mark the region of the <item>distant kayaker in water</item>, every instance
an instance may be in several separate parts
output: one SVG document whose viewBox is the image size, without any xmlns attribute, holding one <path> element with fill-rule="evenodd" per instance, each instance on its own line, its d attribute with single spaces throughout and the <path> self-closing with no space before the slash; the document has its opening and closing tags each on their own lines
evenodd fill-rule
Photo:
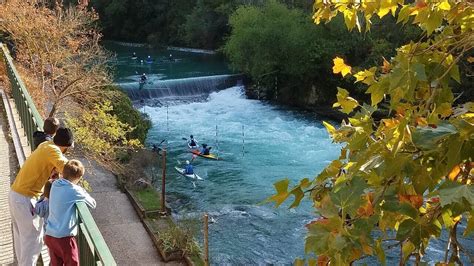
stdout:
<svg viewBox="0 0 474 266">
<path fill-rule="evenodd" d="M 146 62 L 148 63 L 152 63 L 153 61 L 151 57 L 152 56 L 147 56 Z"/>
<path fill-rule="evenodd" d="M 131 58 L 134 60 L 138 59 L 138 58 L 135 52 L 134 51 Z"/>
<path fill-rule="evenodd" d="M 186 164 L 184 174 L 186 175 L 190 175 L 194 174 L 193 169 L 192 163 L 191 165 L 188 159 L 186 162 Z"/>
<path fill-rule="evenodd" d="M 197 142 L 198 141 L 194 139 L 193 135 L 190 135 L 189 146 L 193 147 L 197 147 L 198 146 Z"/>
<path fill-rule="evenodd" d="M 146 82 L 147 78 L 146 74 L 144 73 L 143 73 L 140 78 L 140 83 L 142 84 Z"/>
<path fill-rule="evenodd" d="M 207 144 L 203 144 L 201 149 L 200 152 L 201 154 L 206 155 L 210 155 L 210 151 L 212 147 L 208 147 Z"/>
</svg>

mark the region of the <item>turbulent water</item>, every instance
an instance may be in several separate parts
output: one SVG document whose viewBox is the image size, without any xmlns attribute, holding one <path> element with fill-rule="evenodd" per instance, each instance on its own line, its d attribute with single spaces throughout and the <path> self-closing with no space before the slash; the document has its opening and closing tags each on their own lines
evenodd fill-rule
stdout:
<svg viewBox="0 0 474 266">
<path fill-rule="evenodd" d="M 149 54 L 158 60 L 150 64 L 143 64 L 130 59 L 131 49 L 110 44 L 108 48 L 118 53 L 115 63 L 117 70 L 116 82 L 125 89 L 132 98 L 140 102 L 140 110 L 149 114 L 153 124 L 148 136 L 147 145 L 159 143 L 164 139 L 168 150 L 167 197 L 177 220 L 199 220 L 205 212 L 209 213 L 212 222 L 209 229 L 211 263 L 217 265 L 242 265 L 291 264 L 295 258 L 304 256 L 304 237 L 306 233 L 305 224 L 315 217 L 309 202 L 304 200 L 299 208 L 288 210 L 286 204 L 277 209 L 262 202 L 274 192 L 272 183 L 287 177 L 294 183 L 305 177 L 313 177 L 339 154 L 339 147 L 332 143 L 319 119 L 313 115 L 281 108 L 253 100 L 246 99 L 241 88 L 237 86 L 221 90 L 226 86 L 231 73 L 223 62 L 214 56 L 173 52 L 174 62 L 167 61 L 168 51 L 157 51 L 144 48 L 133 48 L 141 58 Z M 180 165 L 192 157 L 183 138 L 188 138 L 191 133 L 201 144 L 206 143 L 213 147 L 211 151 L 218 154 L 219 160 L 213 161 L 198 157 L 194 162 L 195 172 L 204 179 L 195 182 L 177 174 L 172 166 Z M 431 242 L 424 260 L 431 264 L 444 259 L 444 250 L 447 244 L 447 234 L 444 230 L 442 238 Z M 388 265 L 398 264 L 399 250 L 394 249 L 386 252 Z M 138 73 L 146 72 L 149 83 L 138 91 Z M 474 239 L 458 237 L 469 252 L 474 253 Z M 377 259 L 368 257 L 356 263 L 378 264 Z M 463 263 L 469 264 L 468 257 L 462 256 Z M 461 223 L 459 233 L 463 232 L 465 225 Z"/>
<path fill-rule="evenodd" d="M 313 177 L 329 162 L 337 156 L 339 150 L 331 142 L 323 126 L 312 117 L 277 108 L 252 100 L 244 99 L 241 87 L 233 87 L 210 95 L 207 101 L 182 104 L 174 103 L 167 107 L 146 107 L 145 111 L 150 115 L 154 126 L 149 133 L 148 143 L 159 142 L 164 138 L 168 140 L 169 164 L 174 165 L 192 158 L 185 143 L 182 138 L 193 134 L 200 143 L 207 143 L 213 147 L 211 151 L 218 152 L 220 161 L 213 161 L 198 157 L 194 162 L 195 170 L 204 180 L 193 183 L 170 170 L 167 184 L 172 206 L 179 218 L 198 218 L 206 211 L 216 222 L 210 225 L 210 250 L 213 263 L 252 264 L 277 263 L 291 263 L 296 256 L 303 255 L 304 226 L 313 216 L 308 205 L 291 211 L 284 207 L 277 209 L 268 204 L 259 204 L 274 192 L 272 185 L 275 181 L 288 177 L 294 182 L 304 177 Z"/>
</svg>

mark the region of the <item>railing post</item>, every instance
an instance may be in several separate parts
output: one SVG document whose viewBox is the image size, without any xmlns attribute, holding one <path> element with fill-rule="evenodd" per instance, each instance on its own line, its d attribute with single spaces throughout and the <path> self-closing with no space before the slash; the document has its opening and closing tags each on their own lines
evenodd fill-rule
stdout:
<svg viewBox="0 0 474 266">
<path fill-rule="evenodd" d="M 166 151 L 167 150 L 163 149 L 162 154 L 162 181 L 161 188 L 162 186 L 161 197 L 161 210 L 162 214 L 166 214 L 167 213 L 165 201 L 166 199 L 165 195 L 166 193 Z"/>
</svg>

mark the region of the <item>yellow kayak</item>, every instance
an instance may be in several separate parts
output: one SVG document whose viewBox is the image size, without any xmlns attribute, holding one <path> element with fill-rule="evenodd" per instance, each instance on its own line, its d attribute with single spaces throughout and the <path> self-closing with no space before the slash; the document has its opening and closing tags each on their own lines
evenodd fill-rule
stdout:
<svg viewBox="0 0 474 266">
<path fill-rule="evenodd" d="M 198 150 L 192 150 L 194 151 L 190 151 L 194 154 L 201 157 L 208 158 L 206 159 L 218 160 L 218 157 L 214 154 L 205 155 L 200 153 Z"/>
</svg>

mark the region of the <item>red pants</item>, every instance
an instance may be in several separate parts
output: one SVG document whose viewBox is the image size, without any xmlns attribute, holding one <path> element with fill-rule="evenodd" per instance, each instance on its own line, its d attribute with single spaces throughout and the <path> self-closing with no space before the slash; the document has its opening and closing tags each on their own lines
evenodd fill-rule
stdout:
<svg viewBox="0 0 474 266">
<path fill-rule="evenodd" d="M 76 240 L 73 236 L 61 238 L 57 238 L 47 235 L 46 234 L 44 241 L 49 250 L 49 253 L 51 261 L 51 266 L 74 266 L 79 265 L 79 253 L 77 244 Z"/>
</svg>

